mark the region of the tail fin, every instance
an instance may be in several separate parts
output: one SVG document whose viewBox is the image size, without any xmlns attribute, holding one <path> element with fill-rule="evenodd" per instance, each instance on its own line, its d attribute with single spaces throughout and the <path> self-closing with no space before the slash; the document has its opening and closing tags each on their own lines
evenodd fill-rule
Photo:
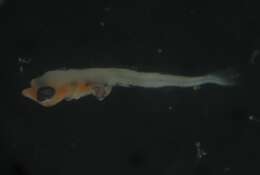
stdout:
<svg viewBox="0 0 260 175">
<path fill-rule="evenodd" d="M 211 81 L 212 81 L 217 84 L 224 86 L 233 86 L 238 84 L 238 80 L 239 74 L 235 68 L 230 68 L 223 70 L 212 73 L 208 75 L 210 80 Z"/>
</svg>

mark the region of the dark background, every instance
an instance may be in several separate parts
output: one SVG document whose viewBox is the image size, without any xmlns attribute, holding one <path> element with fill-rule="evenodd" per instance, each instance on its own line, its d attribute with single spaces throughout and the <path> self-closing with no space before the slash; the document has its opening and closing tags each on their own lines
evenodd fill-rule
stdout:
<svg viewBox="0 0 260 175">
<path fill-rule="evenodd" d="M 152 174 L 180 175 L 199 174 L 259 174 L 260 149 L 259 134 L 260 121 L 258 108 L 259 74 L 259 56 L 252 65 L 251 54 L 260 47 L 259 7 L 251 1 L 176 1 L 142 0 L 88 1 L 84 2 L 78 1 L 28 0 L 18 1 L 6 0 L 0 8 L 1 54 L 2 98 L 0 124 L 1 129 L 0 136 L 0 174 L 34 175 L 59 174 L 63 175 L 80 174 Z M 122 67 L 145 71 L 190 75 L 196 75 L 235 66 L 241 74 L 238 86 L 231 88 L 222 88 L 211 85 L 203 86 L 199 90 L 174 88 L 149 89 L 135 88 L 114 88 L 112 94 L 101 103 L 93 97 L 87 97 L 73 102 L 63 102 L 52 108 L 47 109 L 21 96 L 21 90 L 28 85 L 31 79 L 50 69 L 65 68 L 107 67 Z M 196 142 L 201 142 L 201 148 L 208 154 L 200 159 L 197 157 Z M 18 63 L 18 57 L 32 59 L 29 64 Z M 22 73 L 18 70 L 21 66 L 25 69 Z M 253 120 L 249 120 L 250 115 L 254 116 Z"/>
</svg>

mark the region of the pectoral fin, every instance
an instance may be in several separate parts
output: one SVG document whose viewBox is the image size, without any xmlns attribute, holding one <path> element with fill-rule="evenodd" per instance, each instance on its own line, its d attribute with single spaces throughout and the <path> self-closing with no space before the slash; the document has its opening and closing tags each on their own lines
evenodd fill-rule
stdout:
<svg viewBox="0 0 260 175">
<path fill-rule="evenodd" d="M 112 89 L 112 87 L 107 85 L 96 85 L 92 87 L 93 89 L 93 95 L 100 101 L 104 100 L 104 98 L 105 98 L 111 93 Z"/>
</svg>

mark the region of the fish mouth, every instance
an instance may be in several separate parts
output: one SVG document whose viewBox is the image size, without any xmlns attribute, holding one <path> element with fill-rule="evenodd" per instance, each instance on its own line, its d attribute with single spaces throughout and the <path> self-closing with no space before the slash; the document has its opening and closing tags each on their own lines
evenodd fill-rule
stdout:
<svg viewBox="0 0 260 175">
<path fill-rule="evenodd" d="M 23 89 L 21 94 L 25 97 L 32 100 L 37 103 L 44 107 L 50 107 L 54 106 L 58 103 L 63 100 L 63 96 L 57 97 L 59 96 L 52 97 L 54 98 L 47 99 L 40 101 L 38 100 L 37 95 L 37 88 L 31 87 L 29 88 Z"/>
<path fill-rule="evenodd" d="M 36 89 L 31 87 L 29 88 L 27 88 L 22 90 L 22 94 L 23 96 L 32 100 L 38 102 L 36 96 Z"/>
<path fill-rule="evenodd" d="M 43 101 L 38 101 L 37 98 L 37 92 L 35 91 L 38 91 L 34 88 L 30 87 L 30 88 L 23 89 L 22 92 L 22 96 L 23 96 L 36 102 L 41 105 L 45 107 L 49 107 L 53 106 L 52 103 L 52 101 L 48 99 Z"/>
</svg>

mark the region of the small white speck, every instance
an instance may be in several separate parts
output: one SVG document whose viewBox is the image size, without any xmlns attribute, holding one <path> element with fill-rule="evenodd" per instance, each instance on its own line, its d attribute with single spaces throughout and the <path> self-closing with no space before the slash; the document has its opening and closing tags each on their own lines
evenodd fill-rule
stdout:
<svg viewBox="0 0 260 175">
<path fill-rule="evenodd" d="M 24 64 L 28 64 L 32 61 L 31 60 L 30 58 L 26 58 L 18 57 L 19 72 L 22 73 L 24 72 Z"/>
<path fill-rule="evenodd" d="M 104 27 L 105 23 L 102 21 L 98 24 L 102 27 Z"/>
<path fill-rule="evenodd" d="M 196 142 L 195 145 L 198 149 L 199 148 L 201 144 L 199 143 L 201 142 Z"/>
<path fill-rule="evenodd" d="M 173 110 L 173 108 L 174 107 L 170 106 L 169 105 L 168 110 Z"/>
<path fill-rule="evenodd" d="M 19 70 L 22 74 L 24 70 L 22 65 L 20 67 L 19 65 Z"/>
<path fill-rule="evenodd" d="M 227 172 L 231 170 L 229 167 L 225 167 L 227 168 L 224 168 L 224 172 Z"/>
<path fill-rule="evenodd" d="M 200 90 L 202 88 L 199 86 L 193 86 L 193 90 L 196 91 Z"/>
<path fill-rule="evenodd" d="M 258 118 L 254 115 L 250 115 L 248 118 L 249 120 L 257 122 L 260 122 L 260 119 Z"/>
<path fill-rule="evenodd" d="M 157 50 L 158 55 L 159 53 L 160 55 L 163 51 L 163 49 L 159 48 Z"/>
<path fill-rule="evenodd" d="M 29 58 L 18 57 L 17 59 L 18 61 L 18 67 L 19 65 L 18 69 L 19 67 L 19 72 L 22 73 L 24 72 L 24 66 L 25 64 L 29 64 L 31 61 L 31 59 Z"/>
<path fill-rule="evenodd" d="M 201 156 L 206 156 L 208 154 L 203 150 L 201 150 Z"/>
<path fill-rule="evenodd" d="M 249 120 L 255 120 L 255 116 L 251 115 L 249 116 Z"/>
<path fill-rule="evenodd" d="M 254 50 L 251 55 L 250 62 L 251 64 L 255 64 L 255 60 L 256 58 L 260 53 L 260 51 L 258 50 Z"/>
<path fill-rule="evenodd" d="M 110 12 L 111 10 L 111 8 L 109 7 L 105 7 L 104 10 L 106 12 Z"/>
<path fill-rule="evenodd" d="M 31 60 L 30 58 L 24 58 L 18 57 L 18 62 L 22 64 L 28 64 L 32 61 Z"/>
<path fill-rule="evenodd" d="M 200 142 L 196 142 L 195 144 L 197 152 L 197 158 L 200 160 L 202 157 L 207 155 L 207 151 L 206 153 L 202 148 L 201 150 L 201 143 Z"/>
</svg>

